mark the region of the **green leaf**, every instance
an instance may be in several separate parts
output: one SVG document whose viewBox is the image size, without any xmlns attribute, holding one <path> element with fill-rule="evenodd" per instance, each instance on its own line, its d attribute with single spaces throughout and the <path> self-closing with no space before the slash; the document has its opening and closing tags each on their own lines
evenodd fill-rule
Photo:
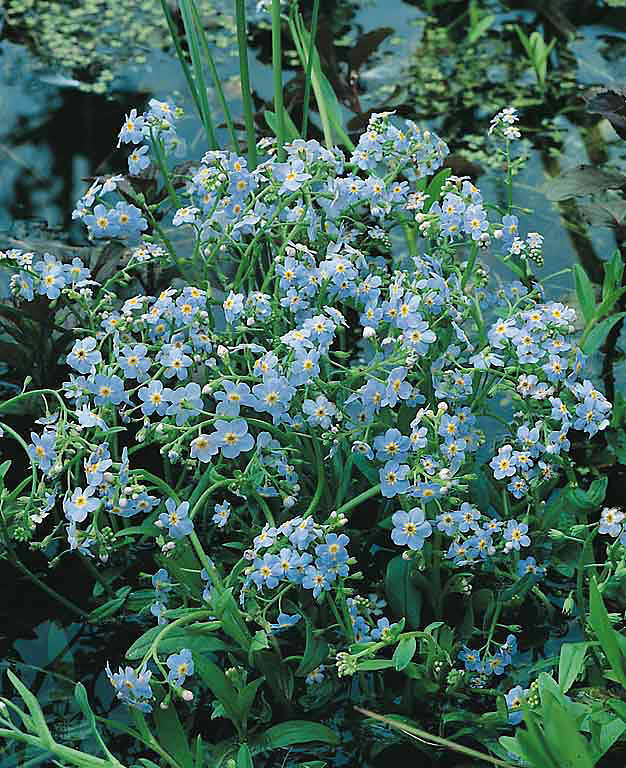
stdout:
<svg viewBox="0 0 626 768">
<path fill-rule="evenodd" d="M 299 137 L 299 133 L 288 111 L 284 109 L 285 125 L 287 133 L 286 137 L 288 141 L 293 141 Z M 268 125 L 274 134 L 277 135 L 277 123 L 276 114 L 272 111 L 266 110 L 263 114 Z"/>
<path fill-rule="evenodd" d="M 212 634 L 212 629 L 220 626 L 219 621 L 208 624 L 202 624 L 195 632 L 193 624 L 183 628 L 175 628 L 160 641 L 158 648 L 162 653 L 169 653 L 178 651 L 181 647 L 186 647 L 193 651 L 210 653 L 229 650 L 229 646 L 220 639 Z M 163 630 L 162 625 L 152 628 L 145 633 L 128 649 L 125 657 L 129 660 L 135 660 L 142 659 L 148 652 L 152 643 Z"/>
<path fill-rule="evenodd" d="M 604 277 L 602 289 L 602 300 L 605 301 L 615 292 L 621 288 L 624 270 L 624 264 L 621 257 L 620 251 L 616 249 L 610 261 L 604 263 Z"/>
<path fill-rule="evenodd" d="M 253 768 L 253 760 L 252 755 L 249 748 L 247 744 L 242 744 L 239 749 L 237 756 L 237 760 L 236 764 L 237 768 Z"/>
<path fill-rule="evenodd" d="M 401 639 L 396 648 L 393 655 L 393 660 L 396 671 L 401 671 L 406 668 L 411 661 L 416 651 L 416 638 L 412 636 L 410 637 L 406 637 Z"/>
<path fill-rule="evenodd" d="M 472 27 L 469 32 L 467 38 L 467 43 L 471 45 L 478 41 L 493 24 L 496 17 L 491 14 L 485 16 Z"/>
<path fill-rule="evenodd" d="M 392 660 L 386 659 L 371 659 L 358 662 L 357 669 L 359 671 L 377 671 L 394 667 L 396 663 Z"/>
<path fill-rule="evenodd" d="M 373 486 L 379 482 L 379 474 L 369 461 L 363 456 L 359 454 L 353 454 L 354 464 L 359 470 L 368 480 Z"/>
<path fill-rule="evenodd" d="M 626 690 L 626 676 L 622 662 L 623 656 L 619 646 L 601 595 L 594 577 L 592 577 L 590 583 L 590 596 L 589 621 L 600 643 L 610 665 L 618 681 Z"/>
<path fill-rule="evenodd" d="M 544 697 L 550 701 L 549 710 L 550 714 L 545 716 L 544 725 L 546 735 L 550 734 L 549 743 L 552 753 L 559 754 L 561 768 L 593 768 L 593 761 L 591 757 L 586 739 L 582 736 L 575 720 L 561 705 L 552 693 L 547 693 Z"/>
<path fill-rule="evenodd" d="M 430 199 L 430 200 L 427 204 L 426 210 L 428 210 L 433 203 L 439 199 L 443 185 L 452 172 L 451 168 L 442 168 L 433 178 L 430 182 L 427 188 L 427 193 Z"/>
<path fill-rule="evenodd" d="M 385 593 L 391 609 L 396 616 L 405 618 L 407 626 L 413 629 L 420 628 L 422 599 L 421 593 L 414 583 L 411 574 L 411 563 L 400 556 L 396 556 L 388 563 L 385 578 Z"/>
<path fill-rule="evenodd" d="M 36 735 L 41 739 L 44 746 L 49 747 L 54 743 L 46 722 L 43 712 L 34 694 L 28 690 L 24 684 L 19 679 L 11 670 L 7 670 L 7 674 L 11 682 L 17 690 L 27 707 L 31 716 Z"/>
<path fill-rule="evenodd" d="M 614 719 L 601 727 L 597 746 L 593 752 L 593 759 L 597 762 L 613 745 L 623 735 L 626 730 L 626 722 L 621 719 Z"/>
<path fill-rule="evenodd" d="M 583 267 L 578 264 L 574 264 L 574 271 L 575 283 L 577 296 L 583 315 L 586 324 L 588 324 L 594 316 L 596 308 L 595 291 L 592 283 Z"/>
<path fill-rule="evenodd" d="M 318 667 L 326 658 L 328 654 L 328 643 L 321 638 L 315 636 L 312 622 L 305 615 L 306 627 L 306 642 L 304 655 L 295 673 L 299 677 L 305 676 Z"/>
<path fill-rule="evenodd" d="M 222 705 L 226 716 L 236 724 L 240 723 L 242 719 L 238 706 L 238 695 L 234 687 L 225 675 L 223 671 L 214 663 L 204 658 L 194 658 L 194 663 L 199 675 L 203 681 L 210 689 Z"/>
<path fill-rule="evenodd" d="M 177 761 L 182 768 L 194 768 L 194 759 L 185 733 L 174 705 L 171 703 L 166 709 L 155 707 L 153 714 L 159 744 L 167 750 Z"/>
<path fill-rule="evenodd" d="M 243 722 L 245 722 L 248 716 L 250 710 L 254 702 L 258 689 L 264 681 L 264 677 L 261 677 L 247 684 L 239 693 L 237 699 L 237 708 Z"/>
<path fill-rule="evenodd" d="M 295 720 L 284 722 L 268 729 L 258 738 L 257 743 L 260 749 L 274 749 L 287 747 L 298 744 L 313 742 L 321 742 L 336 746 L 339 742 L 339 738 L 336 732 L 322 724 L 308 721 Z"/>
<path fill-rule="evenodd" d="M 584 642 L 579 643 L 566 643 L 561 646 L 558 676 L 559 688 L 562 693 L 566 693 L 570 688 L 584 667 L 584 660 L 590 643 Z"/>
<path fill-rule="evenodd" d="M 622 720 L 626 721 L 626 702 L 616 699 L 611 699 L 608 703 L 611 708 L 615 711 Z"/>
<path fill-rule="evenodd" d="M 622 318 L 626 317 L 626 312 L 619 312 L 611 316 L 594 326 L 588 334 L 583 345 L 583 352 L 589 355 L 595 353 L 602 345 L 605 341 L 606 337 L 611 330 Z"/>
<path fill-rule="evenodd" d="M 92 611 L 89 615 L 88 620 L 94 622 L 113 615 L 119 611 L 126 601 L 128 596 L 131 591 L 131 587 L 125 587 L 119 590 L 118 596 L 108 601 Z"/>
</svg>

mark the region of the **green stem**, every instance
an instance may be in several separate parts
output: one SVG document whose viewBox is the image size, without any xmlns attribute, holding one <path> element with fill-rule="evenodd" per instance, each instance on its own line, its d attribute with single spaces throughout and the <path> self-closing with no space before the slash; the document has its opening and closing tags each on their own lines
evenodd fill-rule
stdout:
<svg viewBox="0 0 626 768">
<path fill-rule="evenodd" d="M 346 513 L 371 497 L 376 495 L 380 492 L 381 484 L 378 483 L 360 494 L 344 504 L 336 510 L 337 514 Z"/>
<path fill-rule="evenodd" d="M 224 93 L 219 75 L 209 48 L 206 34 L 204 29 L 194 0 L 190 0 L 191 8 L 194 20 L 206 59 L 211 76 L 224 114 L 228 132 L 230 136 L 234 151 L 237 155 L 239 152 L 239 143 L 237 139 L 231 114 Z"/>
<path fill-rule="evenodd" d="M 280 162 L 284 162 L 285 156 L 284 144 L 286 132 L 285 127 L 283 98 L 282 67 L 281 24 L 281 7 L 280 0 L 272 0 L 272 57 L 274 92 L 274 110 L 276 115 L 278 158 Z"/>
<path fill-rule="evenodd" d="M 248 152 L 248 164 L 251 170 L 255 170 L 257 162 L 256 140 L 251 90 L 248 63 L 247 29 L 245 13 L 245 0 L 235 0 L 236 11 L 237 34 L 239 53 L 239 60 L 242 101 L 247 138 Z"/>
<path fill-rule="evenodd" d="M 306 67 L 306 72 L 305 89 L 303 103 L 303 116 L 301 134 L 302 138 L 306 140 L 307 135 L 311 84 L 312 62 L 312 55 L 314 43 L 316 39 L 317 31 L 319 7 L 319 0 L 314 0 L 311 24 L 310 37 Z"/>
</svg>

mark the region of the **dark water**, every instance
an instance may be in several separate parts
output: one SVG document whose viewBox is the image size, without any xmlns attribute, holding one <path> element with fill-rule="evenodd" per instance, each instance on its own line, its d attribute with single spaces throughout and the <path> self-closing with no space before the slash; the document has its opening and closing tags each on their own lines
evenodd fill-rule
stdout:
<svg viewBox="0 0 626 768">
<path fill-rule="evenodd" d="M 523 126 L 528 125 L 528 162 L 516 180 L 515 203 L 535 211 L 530 228 L 545 235 L 544 279 L 580 261 L 596 279 L 618 244 L 614 227 L 582 225 L 576 202 L 559 206 L 548 202 L 541 188 L 547 179 L 579 163 L 626 168 L 626 148 L 607 122 L 586 114 L 581 96 L 583 86 L 625 84 L 626 72 L 626 11 L 594 3 L 482 3 L 496 18 L 483 43 L 489 67 L 478 56 L 464 73 L 476 96 L 474 105 L 462 94 L 452 102 L 445 100 L 446 78 L 458 80 L 459 60 L 465 57 L 455 31 L 444 56 L 435 46 L 437 73 L 433 72 L 433 47 L 426 44 L 425 31 L 438 26 L 427 20 L 427 3 L 397 0 L 321 3 L 319 47 L 330 79 L 341 97 L 346 124 L 363 123 L 356 112 L 399 105 L 401 113 L 427 120 L 469 166 L 487 199 L 497 199 L 502 193 L 500 178 L 489 167 L 479 141 L 472 143 L 465 136 L 484 132 L 492 113 L 525 93 L 530 103 L 521 108 Z M 11 26 L 5 17 L 0 45 L 0 248 L 38 249 L 89 246 L 82 230 L 71 219 L 72 206 L 94 174 L 124 170 L 124 157 L 115 151 L 116 137 L 124 115 L 133 106 L 140 108 L 150 97 L 174 99 L 188 114 L 182 130 L 194 156 L 202 153 L 201 135 L 176 57 L 153 41 L 142 42 L 140 61 L 132 57 L 116 71 L 104 94 L 80 86 L 80 79 L 93 84 L 93 72 L 70 71 L 41 50 L 27 29 Z M 25 681 L 54 711 L 60 735 L 79 744 L 85 734 L 73 729 L 80 720 L 65 702 L 72 680 L 82 679 L 97 710 L 111 707 L 111 692 L 102 674 L 96 673 L 109 658 L 117 663 L 138 632 L 132 622 L 93 627 L 79 622 L 16 572 L 5 560 L 0 560 L 0 580 L 5 587 L 0 605 L 0 657 L 18 666 Z M 235 116 L 240 115 L 231 2 L 213 2 L 208 14 L 219 70 Z M 551 83 L 543 101 L 514 41 L 512 23 L 541 28 L 546 39 L 558 38 L 557 51 L 550 58 Z M 270 37 L 267 17 L 257 15 L 251 2 L 252 79 L 259 112 L 272 98 Z M 69 558 L 50 573 L 42 557 L 25 552 L 26 563 L 81 607 L 89 605 L 91 583 Z M 572 278 L 570 272 L 546 281 L 548 295 L 572 301 Z M 433 3 L 435 18 L 449 25 L 467 8 L 465 3 Z M 616 386 L 624 388 L 626 365 L 618 353 L 614 365 Z M 21 764 L 19 759 L 0 753 L 1 768 Z M 431 87 L 435 77 L 442 76 L 443 96 Z M 287 52 L 285 81 L 292 79 Z M 48 4 L 35 2 L 34 13 Z"/>
</svg>

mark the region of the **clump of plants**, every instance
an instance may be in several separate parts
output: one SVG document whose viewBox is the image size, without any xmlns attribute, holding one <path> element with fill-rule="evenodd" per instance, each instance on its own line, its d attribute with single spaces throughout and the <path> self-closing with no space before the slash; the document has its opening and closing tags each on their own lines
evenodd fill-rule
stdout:
<svg viewBox="0 0 626 768">
<path fill-rule="evenodd" d="M 75 213 L 93 240 L 123 243 L 127 254 L 118 272 L 100 283 L 78 257 L 67 263 L 46 253 L 3 252 L 16 307 L 43 295 L 71 327 L 62 388 L 23 389 L 0 405 L 2 439 L 17 444 L 27 471 L 0 494 L 3 543 L 17 564 L 23 542 L 54 560 L 78 557 L 94 582 L 92 621 L 133 619 L 137 637 L 123 658 L 109 658 L 103 671 L 118 707 L 103 718 L 78 682 L 75 697 L 102 757 L 54 738 L 37 699 L 12 671 L 8 674 L 23 702 L 2 698 L 0 737 L 73 766 L 121 766 L 110 736 L 121 731 L 131 739 L 133 765 L 155 767 L 289 765 L 309 768 L 371 761 L 411 733 L 428 755 L 433 746 L 498 765 L 593 766 L 606 754 L 621 755 L 626 721 L 623 615 L 606 611 L 624 586 L 626 532 L 622 510 L 603 506 L 608 480 L 596 469 L 580 475 L 570 449 L 597 439 L 613 420 L 612 406 L 594 383 L 588 360 L 604 340 L 592 320 L 580 338 L 575 309 L 545 298 L 532 266 L 542 261 L 542 236 L 517 215 L 512 178 L 519 117 L 512 107 L 492 119 L 489 139 L 506 167 L 507 205 L 489 204 L 472 182 L 441 168 L 449 150 L 440 137 L 390 113 L 375 114 L 352 149 L 287 136 L 292 129 L 280 107 L 281 78 L 276 76 L 275 137 L 250 144 L 248 155 L 215 147 L 184 163 L 177 127 L 182 114 L 172 102 L 152 100 L 142 115 L 133 109 L 119 132 L 119 146 L 128 150 L 128 175 L 97 178 L 78 202 Z M 10 414 L 26 401 L 39 411 L 27 435 L 12 426 Z M 168 277 L 153 294 L 135 290 L 139 276 L 157 270 Z M 488 250 L 510 269 L 512 281 L 500 282 L 482 262 Z M 616 256 L 606 277 L 617 296 L 624 264 Z M 323 80 L 312 70 L 320 115 L 328 117 Z M 279 54 L 280 6 L 273 2 L 275 54 Z M 304 59 L 314 62 L 314 46 L 301 37 Z"/>
</svg>

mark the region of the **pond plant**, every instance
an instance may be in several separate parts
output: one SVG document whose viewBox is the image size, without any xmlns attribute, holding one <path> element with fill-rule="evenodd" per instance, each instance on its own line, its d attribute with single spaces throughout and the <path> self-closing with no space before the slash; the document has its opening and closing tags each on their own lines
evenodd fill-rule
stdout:
<svg viewBox="0 0 626 768">
<path fill-rule="evenodd" d="M 34 301 L 47 301 L 64 348 L 65 379 L 59 387 L 30 388 L 29 381 L 0 404 L 1 440 L 17 444 L 21 457 L 0 465 L 0 521 L 5 555 L 22 573 L 87 622 L 131 621 L 137 635 L 124 656 L 101 660 L 115 708 L 103 716 L 78 681 L 73 695 L 86 724 L 89 748 L 76 749 L 53 735 L 38 700 L 13 670 L 6 673 L 19 698 L 0 698 L 0 737 L 28 756 L 86 768 L 286 765 L 312 768 L 354 764 L 366 734 L 373 759 L 409 742 L 434 764 L 588 768 L 623 760 L 626 725 L 626 647 L 623 637 L 626 527 L 623 510 L 605 504 L 609 477 L 597 466 L 578 466 L 579 446 L 605 448 L 604 434 L 623 423 L 623 399 L 612 406 L 595 381 L 594 356 L 615 323 L 625 267 L 618 252 L 607 262 L 601 305 L 581 270 L 575 274 L 581 311 L 546 298 L 533 266 L 542 263 L 543 238 L 516 206 L 513 173 L 521 133 L 516 109 L 505 107 L 493 117 L 486 140 L 505 166 L 506 205 L 486 201 L 475 184 L 443 167 L 449 149 L 438 135 L 390 112 L 373 114 L 356 143 L 348 138 L 310 33 L 295 8 L 271 2 L 275 107 L 266 120 L 276 135 L 256 140 L 249 101 L 246 108 L 247 152 L 243 152 L 225 101 L 220 98 L 233 147 L 218 148 L 203 77 L 213 69 L 195 5 L 180 2 L 189 58 L 177 43 L 208 146 L 200 158 L 188 158 L 177 128 L 184 114 L 173 102 L 154 100 L 127 115 L 116 140 L 128 157 L 128 174 L 95 178 L 73 212 L 94 241 L 124 248 L 118 270 L 99 281 L 85 261 L 14 250 L 1 252 L 16 311 Z M 307 79 L 304 127 L 314 97 L 325 143 L 301 135 L 282 105 L 281 32 L 291 34 Z M 93 585 L 93 609 L 76 606 L 23 564 L 26 545 L 52 561 L 76 557 Z M 27 430 L 16 428 L 10 416 L 26 402 L 34 416 Z M 245 4 L 236 3 L 241 61 L 245 60 Z M 485 264 L 486 253 L 510 272 L 507 280 Z M 116 753 L 112 738 L 125 734 L 128 754 Z M 155 292 L 138 291 L 150 272 Z"/>
</svg>

